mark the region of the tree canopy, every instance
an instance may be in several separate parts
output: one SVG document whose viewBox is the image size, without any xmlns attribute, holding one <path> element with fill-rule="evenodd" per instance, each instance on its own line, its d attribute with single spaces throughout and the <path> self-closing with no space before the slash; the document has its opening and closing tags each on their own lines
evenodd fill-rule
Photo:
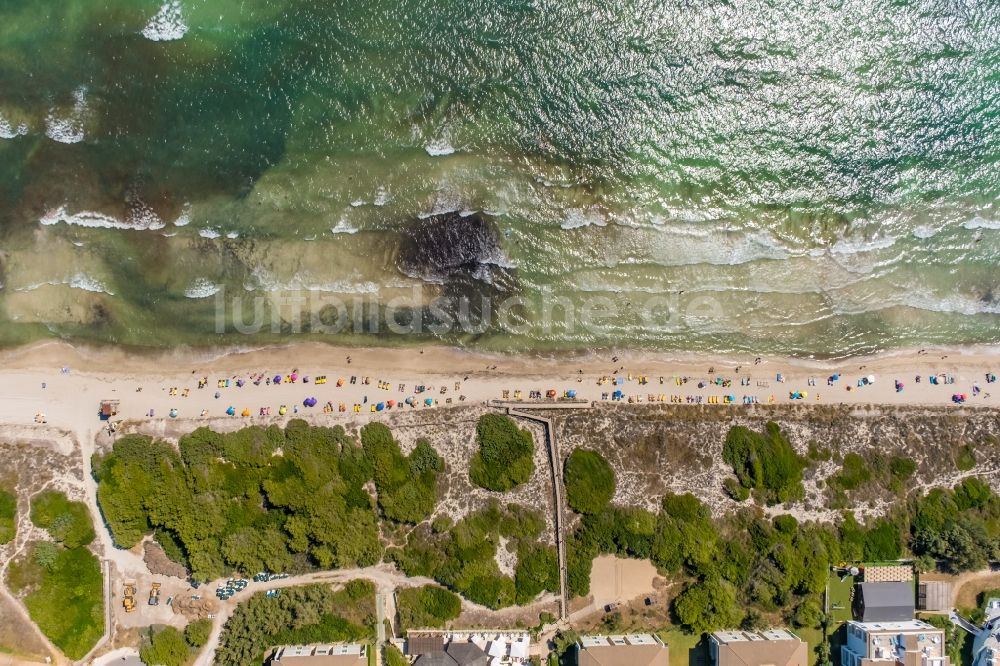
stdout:
<svg viewBox="0 0 1000 666">
<path fill-rule="evenodd" d="M 318 566 L 324 568 L 371 565 L 380 560 L 381 551 L 373 502 L 363 486 L 372 478 L 373 466 L 363 450 L 340 428 L 312 427 L 300 420 L 292 420 L 285 428 L 253 426 L 225 435 L 201 428 L 179 439 L 179 452 L 167 443 L 140 436 L 126 436 L 116 441 L 111 455 L 95 456 L 94 469 L 98 482 L 98 499 L 117 545 L 131 547 L 155 528 L 159 541 L 175 541 L 197 579 L 211 579 L 236 568 L 247 573 L 265 570 L 274 572 Z"/>
<path fill-rule="evenodd" d="M 499 492 L 506 492 L 529 480 L 534 470 L 534 443 L 530 432 L 526 429 L 521 428 L 508 416 L 497 414 L 485 414 L 478 420 L 477 431 L 479 450 L 473 457 L 470 467 L 470 477 L 473 483 L 488 490 Z"/>
<path fill-rule="evenodd" d="M 361 439 L 365 454 L 372 465 L 379 506 L 384 516 L 400 522 L 417 523 L 429 517 L 435 508 L 436 500 L 437 477 L 444 469 L 444 461 L 426 439 L 418 440 L 416 447 L 408 457 L 403 456 L 399 446 L 386 426 L 380 423 L 371 423 L 361 429 Z"/>
<path fill-rule="evenodd" d="M 140 648 L 140 657 L 145 665 L 152 666 L 160 665 L 165 666 L 184 666 L 189 656 L 189 648 L 182 633 L 175 628 L 167 626 L 157 631 L 151 631 L 149 642 Z"/>
</svg>

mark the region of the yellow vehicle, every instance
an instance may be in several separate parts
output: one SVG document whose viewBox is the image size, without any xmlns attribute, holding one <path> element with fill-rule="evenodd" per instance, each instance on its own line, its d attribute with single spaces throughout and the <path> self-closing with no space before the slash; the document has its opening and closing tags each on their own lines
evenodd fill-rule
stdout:
<svg viewBox="0 0 1000 666">
<path fill-rule="evenodd" d="M 130 580 L 124 582 L 124 593 L 123 606 L 127 614 L 134 611 L 136 607 L 134 596 L 136 592 L 136 583 Z"/>
</svg>

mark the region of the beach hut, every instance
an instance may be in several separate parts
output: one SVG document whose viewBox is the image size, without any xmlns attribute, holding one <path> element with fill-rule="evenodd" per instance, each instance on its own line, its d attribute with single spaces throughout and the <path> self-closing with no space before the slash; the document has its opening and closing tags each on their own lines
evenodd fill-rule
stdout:
<svg viewBox="0 0 1000 666">
<path fill-rule="evenodd" d="M 434 402 L 432 398 L 426 398 L 424 401 L 425 406 L 432 406 Z"/>
<path fill-rule="evenodd" d="M 226 411 L 226 414 L 230 416 L 234 416 L 236 412 L 235 408 L 233 406 L 229 406 Z"/>
<path fill-rule="evenodd" d="M 117 415 L 120 404 L 120 400 L 103 400 L 100 405 L 100 410 L 99 414 L 101 420 L 108 420 L 113 416 Z"/>
</svg>

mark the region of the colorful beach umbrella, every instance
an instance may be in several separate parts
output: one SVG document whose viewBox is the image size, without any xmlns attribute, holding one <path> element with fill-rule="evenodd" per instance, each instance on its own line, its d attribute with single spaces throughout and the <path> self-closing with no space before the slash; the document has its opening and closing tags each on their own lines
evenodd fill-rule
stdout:
<svg viewBox="0 0 1000 666">
<path fill-rule="evenodd" d="M 229 406 L 226 411 L 226 414 L 230 416 L 234 416 L 236 412 L 235 408 L 233 406 Z"/>
</svg>

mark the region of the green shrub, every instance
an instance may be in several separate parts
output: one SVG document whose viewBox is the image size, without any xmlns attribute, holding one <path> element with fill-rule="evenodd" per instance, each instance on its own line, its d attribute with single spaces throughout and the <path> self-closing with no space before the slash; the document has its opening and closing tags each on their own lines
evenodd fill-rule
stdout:
<svg viewBox="0 0 1000 666">
<path fill-rule="evenodd" d="M 519 429 L 514 421 L 507 416 L 496 414 L 486 414 L 480 417 L 477 427 L 479 450 L 473 457 L 470 467 L 470 478 L 473 483 L 488 490 L 499 492 L 505 492 L 529 480 L 534 470 L 534 443 L 530 432 L 525 429 Z"/>
<path fill-rule="evenodd" d="M 70 501 L 62 491 L 45 491 L 33 497 L 31 501 L 31 520 L 37 526 L 47 530 L 52 537 L 69 548 L 87 545 L 93 541 L 95 534 L 89 511 L 83 502 Z"/>
<path fill-rule="evenodd" d="M 212 628 L 212 624 L 211 620 L 203 618 L 191 622 L 184 628 L 184 637 L 187 643 L 195 648 L 199 648 L 205 645 L 209 640 Z"/>
<path fill-rule="evenodd" d="M 735 426 L 728 432 L 723 449 L 723 460 L 731 465 L 739 481 L 745 488 L 755 490 L 767 504 L 778 504 L 803 497 L 802 472 L 806 462 L 797 455 L 777 424 L 769 421 L 764 433 L 756 433 L 742 426 Z"/>
<path fill-rule="evenodd" d="M 615 476 L 611 467 L 603 457 L 595 451 L 583 449 L 575 449 L 568 458 L 563 469 L 568 505 L 579 513 L 598 513 L 604 509 L 613 497 L 615 490 Z"/>
<path fill-rule="evenodd" d="M 841 471 L 831 478 L 831 483 L 836 485 L 845 490 L 854 490 L 867 483 L 871 480 L 872 476 L 870 465 L 862 456 L 856 453 L 849 453 L 844 456 Z"/>
<path fill-rule="evenodd" d="M 917 465 L 911 458 L 900 456 L 894 456 L 889 463 L 890 471 L 893 477 L 902 481 L 909 480 L 917 470 Z"/>
<path fill-rule="evenodd" d="M 410 662 L 402 653 L 398 648 L 393 645 L 386 645 L 384 655 L 387 666 L 410 666 Z"/>
<path fill-rule="evenodd" d="M 554 547 L 535 543 L 524 543 L 518 550 L 518 559 L 515 574 L 516 603 L 525 604 L 531 601 L 541 593 L 546 590 L 557 592 L 559 587 L 558 555 Z"/>
<path fill-rule="evenodd" d="M 955 453 L 955 462 L 956 468 L 960 471 L 968 471 L 973 469 L 976 465 L 977 461 L 974 449 L 972 446 L 967 444 L 957 449 Z"/>
<path fill-rule="evenodd" d="M 14 590 L 24 594 L 24 602 L 32 619 L 46 636 L 71 659 L 81 659 L 103 634 L 104 624 L 103 595 L 103 579 L 98 560 L 90 551 L 82 547 L 67 549 L 50 542 L 33 542 L 26 556 L 11 564 L 8 581 Z"/>
<path fill-rule="evenodd" d="M 444 469 L 444 462 L 427 440 L 420 439 L 410 457 L 404 457 L 398 444 L 387 427 L 380 423 L 373 423 L 361 428 L 361 438 L 364 451 L 372 467 L 380 507 L 385 517 L 401 522 L 416 523 L 428 518 L 435 508 L 437 477 Z"/>
<path fill-rule="evenodd" d="M 885 561 L 898 559 L 901 555 L 902 549 L 900 533 L 898 527 L 891 521 L 884 519 L 878 519 L 867 531 L 864 544 L 864 558 L 869 561 Z"/>
<path fill-rule="evenodd" d="M 724 488 L 729 496 L 737 502 L 743 502 L 750 498 L 750 489 L 742 485 L 738 479 L 729 477 L 723 481 Z"/>
<path fill-rule="evenodd" d="M 182 633 L 175 628 L 168 626 L 151 633 L 149 644 L 140 647 L 140 657 L 144 663 L 149 666 L 161 665 L 166 666 L 182 666 L 187 662 L 189 655 L 189 648 Z"/>
<path fill-rule="evenodd" d="M 4 489 L 0 489 L 0 546 L 12 541 L 16 535 L 17 503 L 17 499 L 14 494 Z"/>
<path fill-rule="evenodd" d="M 678 620 L 693 633 L 699 634 L 723 628 L 739 626 L 744 614 L 742 609 L 738 606 L 735 590 L 731 584 L 724 580 L 713 578 L 688 585 L 674 601 L 673 609 Z"/>
<path fill-rule="evenodd" d="M 442 628 L 449 621 L 456 618 L 461 612 L 461 599 L 455 594 L 445 588 L 434 585 L 427 585 L 417 588 L 404 588 L 397 591 L 397 605 L 401 631 L 425 628 Z"/>
</svg>

